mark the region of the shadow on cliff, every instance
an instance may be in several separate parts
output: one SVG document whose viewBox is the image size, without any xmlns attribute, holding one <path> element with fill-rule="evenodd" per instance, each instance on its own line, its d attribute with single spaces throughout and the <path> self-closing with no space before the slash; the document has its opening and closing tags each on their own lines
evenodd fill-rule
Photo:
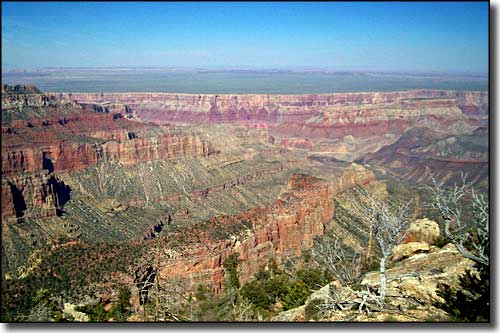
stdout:
<svg viewBox="0 0 500 333">
<path fill-rule="evenodd" d="M 54 193 L 57 199 L 58 206 L 56 210 L 56 211 L 57 216 L 62 216 L 64 213 L 63 209 L 64 204 L 68 202 L 71 198 L 70 194 L 72 190 L 71 190 L 70 186 L 66 185 L 63 181 L 59 181 L 54 177 L 53 177 L 49 180 L 49 184 L 53 187 Z"/>
<path fill-rule="evenodd" d="M 16 218 L 20 218 L 24 216 L 24 213 L 27 208 L 26 203 L 23 196 L 22 191 L 17 188 L 14 184 L 11 183 L 9 184 L 13 200 L 14 209 Z"/>
</svg>

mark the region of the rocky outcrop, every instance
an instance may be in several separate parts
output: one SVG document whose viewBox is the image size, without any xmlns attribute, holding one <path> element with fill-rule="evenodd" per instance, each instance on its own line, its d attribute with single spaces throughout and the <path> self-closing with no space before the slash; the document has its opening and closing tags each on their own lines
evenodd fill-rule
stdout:
<svg viewBox="0 0 500 333">
<path fill-rule="evenodd" d="M 413 322 L 436 321 L 449 321 L 449 315 L 441 309 L 436 308 L 436 304 L 444 301 L 436 292 L 439 285 L 446 285 L 455 290 L 459 287 L 459 278 L 465 271 L 473 268 L 473 262 L 465 258 L 459 253 L 454 245 L 450 244 L 440 249 L 423 242 L 398 245 L 409 249 L 408 245 L 419 244 L 425 248 L 414 252 L 410 251 L 405 259 L 392 262 L 392 267 L 388 269 L 388 290 L 383 309 L 378 305 L 370 311 L 359 309 L 359 304 L 363 303 L 363 297 L 369 289 L 373 294 L 380 286 L 380 273 L 376 271 L 367 272 L 360 285 L 343 286 L 338 281 L 334 281 L 311 294 L 304 305 L 281 313 L 274 317 L 271 321 L 338 321 L 361 322 L 385 322 L 390 321 Z M 339 300 L 344 303 L 343 309 L 333 305 Z"/>
<path fill-rule="evenodd" d="M 256 271 L 273 256 L 280 261 L 285 258 L 301 255 L 303 250 L 311 247 L 315 237 L 323 234 L 327 224 L 331 221 L 334 209 L 333 196 L 346 189 L 358 185 L 363 185 L 375 181 L 373 173 L 355 164 L 333 183 L 328 183 L 307 175 L 294 175 L 290 180 L 286 190 L 272 206 L 265 208 L 257 208 L 237 215 L 217 217 L 182 234 L 175 234 L 170 237 L 171 243 L 166 246 L 174 250 L 173 260 L 160 274 L 164 276 L 177 276 L 193 287 L 199 284 L 210 285 L 217 293 L 223 288 L 224 276 L 223 264 L 228 256 L 236 252 L 240 260 L 238 267 L 241 283 L 247 282 Z"/>
<path fill-rule="evenodd" d="M 64 303 L 63 314 L 65 317 L 67 319 L 78 322 L 87 322 L 91 319 L 89 319 L 89 315 L 82 312 L 76 311 L 77 305 L 69 303 Z"/>
<path fill-rule="evenodd" d="M 43 95 L 34 87 L 18 86 L 14 87 L 3 85 L 2 90 L 2 207 L 2 217 L 11 218 L 42 218 L 56 216 L 60 210 L 66 197 L 64 185 L 60 185 L 56 175 L 62 172 L 71 172 L 84 169 L 99 162 L 118 162 L 124 165 L 131 165 L 154 160 L 170 159 L 186 156 L 209 156 L 215 152 L 211 145 L 196 133 L 185 131 L 176 131 L 169 128 L 132 121 L 118 115 L 119 105 L 109 105 L 107 110 L 101 110 L 97 107 L 82 106 L 67 100 L 60 101 L 54 96 Z M 125 115 L 128 109 L 122 108 Z"/>
<path fill-rule="evenodd" d="M 394 247 L 392 257 L 391 255 L 391 260 L 395 262 L 405 259 L 414 255 L 418 253 L 427 253 L 430 249 L 430 245 L 426 242 L 421 242 L 416 241 L 400 244 Z"/>
<path fill-rule="evenodd" d="M 214 152 L 207 142 L 202 140 L 199 136 L 171 135 L 165 135 L 159 137 L 146 139 L 138 138 L 124 142 L 108 142 L 102 145 L 102 155 L 105 160 L 117 160 L 124 164 L 135 164 L 147 161 L 153 160 L 173 158 L 183 156 L 208 156 Z"/>
<path fill-rule="evenodd" d="M 2 96 L 7 95 L 11 95 L 32 94 L 41 94 L 41 91 L 36 88 L 35 86 L 29 85 L 18 85 L 12 86 L 4 84 L 2 84 Z"/>
<path fill-rule="evenodd" d="M 406 259 L 401 261 L 388 270 L 388 293 L 395 293 L 405 295 L 409 295 L 426 304 L 442 301 L 436 292 L 438 284 L 445 284 L 457 289 L 459 282 L 459 277 L 467 270 L 473 268 L 474 262 L 469 259 L 463 257 L 458 251 L 454 245 L 450 243 L 441 249 L 433 246 L 427 251 L 417 251 Z M 363 279 L 362 284 L 367 284 L 378 285 L 380 276 L 378 272 L 369 272 Z"/>
<path fill-rule="evenodd" d="M 207 156 L 215 152 L 210 145 L 198 135 L 193 133 L 171 133 L 168 129 L 128 120 L 120 116 L 131 110 L 122 105 L 112 104 L 105 107 L 87 104 L 79 105 L 67 100 L 59 100 L 54 96 L 43 95 L 35 88 L 28 88 L 3 86 L 3 90 L 9 92 L 2 96 L 2 111 L 7 110 L 9 118 L 2 122 L 2 174 L 14 174 L 18 172 L 39 172 L 45 169 L 56 172 L 80 170 L 101 160 L 114 160 L 126 164 L 131 164 L 160 159 L 173 158 L 183 156 Z"/>
<path fill-rule="evenodd" d="M 407 231 L 406 238 L 406 242 L 425 242 L 428 244 L 433 244 L 440 236 L 440 231 L 438 223 L 429 219 L 425 218 L 423 219 L 419 219 L 411 223 Z"/>
<path fill-rule="evenodd" d="M 17 85 L 13 86 L 2 84 L 2 110 L 17 109 L 21 109 L 25 107 L 44 107 L 53 106 L 62 102 L 57 100 L 56 96 L 49 96 L 45 95 L 34 86 Z M 62 103 L 71 103 L 70 101 L 66 100 Z"/>
<path fill-rule="evenodd" d="M 191 196 L 196 199 L 206 198 L 209 195 L 218 192 L 228 190 L 236 186 L 245 184 L 252 181 L 264 179 L 276 173 L 283 171 L 283 167 L 281 164 L 266 170 L 258 171 L 254 173 L 241 176 L 228 182 L 201 190 L 195 191 L 191 193 Z"/>
<path fill-rule="evenodd" d="M 313 94 L 309 95 L 201 95 L 158 93 L 76 93 L 59 95 L 62 100 L 74 99 L 79 102 L 102 106 L 105 110 L 112 105 L 126 105 L 128 116 L 147 122 L 162 124 L 230 124 L 242 126 L 248 129 L 266 129 L 273 141 L 282 145 L 282 149 L 301 149 L 330 154 L 336 158 L 351 162 L 367 153 L 372 153 L 384 146 L 395 142 L 408 128 L 425 127 L 447 134 L 459 134 L 470 133 L 478 126 L 486 126 L 488 117 L 488 94 L 484 92 L 465 92 L 422 90 L 413 90 L 398 92 Z"/>
<path fill-rule="evenodd" d="M 2 221 L 8 222 L 12 221 L 21 220 L 25 218 L 37 219 L 56 216 L 61 214 L 64 204 L 69 200 L 71 189 L 56 177 L 45 172 L 38 174 L 25 174 L 7 177 L 2 175 Z"/>
<path fill-rule="evenodd" d="M 449 314 L 435 307 L 444 300 L 436 292 L 444 285 L 456 290 L 460 287 L 460 277 L 468 270 L 474 270 L 474 262 L 462 256 L 451 242 L 442 248 L 431 245 L 439 236 L 439 225 L 434 221 L 424 218 L 412 222 L 408 228 L 406 240 L 394 247 L 387 267 L 388 287 L 387 296 L 383 307 L 374 301 L 366 308 L 362 308 L 368 304 L 370 298 L 377 297 L 380 284 L 380 271 L 372 271 L 365 273 L 360 284 L 344 285 L 335 280 L 310 295 L 304 305 L 281 313 L 271 319 L 273 321 L 367 321 L 394 321 L 411 322 L 434 321 L 449 321 Z"/>
</svg>

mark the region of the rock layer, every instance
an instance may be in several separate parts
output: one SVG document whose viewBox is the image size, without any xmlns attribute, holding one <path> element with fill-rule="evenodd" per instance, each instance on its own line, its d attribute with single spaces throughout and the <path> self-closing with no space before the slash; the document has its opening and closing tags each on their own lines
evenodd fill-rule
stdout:
<svg viewBox="0 0 500 333">
<path fill-rule="evenodd" d="M 156 160 L 176 158 L 186 156 L 209 156 L 215 152 L 209 143 L 197 134 L 186 131 L 176 131 L 169 128 L 146 124 L 126 119 L 128 108 L 114 105 L 104 110 L 99 106 L 94 107 L 82 106 L 70 100 L 59 100 L 54 96 L 45 95 L 33 87 L 17 86 L 13 88 L 2 84 L 2 216 L 8 218 L 20 217 L 41 218 L 55 216 L 63 204 L 58 196 L 56 188 L 58 181 L 54 173 L 71 172 L 84 169 L 91 165 L 102 162 L 118 162 L 126 166 Z M 123 113 L 110 113 L 109 109 L 114 110 L 120 109 Z"/>
<path fill-rule="evenodd" d="M 69 200 L 71 189 L 56 177 L 47 173 L 42 173 L 38 174 L 24 174 L 11 177 L 2 177 L 2 222 L 8 222 L 28 218 L 37 219 L 49 217 L 53 217 L 59 214 L 64 203 Z"/>
<path fill-rule="evenodd" d="M 265 208 L 258 208 L 236 215 L 213 218 L 205 225 L 195 227 L 187 233 L 169 235 L 170 243 L 166 247 L 174 249 L 170 263 L 161 273 L 163 277 L 174 276 L 180 278 L 193 287 L 199 284 L 210 285 L 217 293 L 224 287 L 224 263 L 228 256 L 234 253 L 238 254 L 240 261 L 238 268 L 241 283 L 247 282 L 259 268 L 273 257 L 280 261 L 288 257 L 301 255 L 302 251 L 312 246 L 314 238 L 323 234 L 332 217 L 334 209 L 333 196 L 342 191 L 357 185 L 365 185 L 376 180 L 373 173 L 355 164 L 333 183 L 327 183 L 311 176 L 295 175 L 290 179 L 287 189 L 272 206 Z"/>
<path fill-rule="evenodd" d="M 431 118 L 440 125 L 446 126 L 458 120 L 468 121 L 477 116 L 488 115 L 488 95 L 484 92 L 464 92 L 421 90 L 385 93 L 340 93 L 323 95 L 199 95 L 156 93 L 115 93 L 97 94 L 87 93 L 71 94 L 71 98 L 79 102 L 92 103 L 124 103 L 142 120 L 160 123 L 188 123 L 192 124 L 213 123 L 262 123 L 277 129 L 282 134 L 316 137 L 341 137 L 348 134 L 359 136 L 379 135 L 389 132 L 402 132 L 406 127 L 427 121 Z M 70 98 L 69 94 L 61 94 L 62 98 Z"/>
<path fill-rule="evenodd" d="M 481 132 L 470 135 L 458 135 L 452 136 L 436 132 L 426 128 L 415 128 L 408 131 L 395 143 L 384 147 L 374 153 L 367 154 L 356 162 L 366 164 L 379 168 L 404 179 L 418 183 L 431 183 L 431 175 L 438 180 L 449 184 L 460 183 L 462 173 L 467 175 L 468 181 L 481 187 L 486 187 L 488 182 L 489 168 L 488 143 L 487 136 Z"/>
</svg>

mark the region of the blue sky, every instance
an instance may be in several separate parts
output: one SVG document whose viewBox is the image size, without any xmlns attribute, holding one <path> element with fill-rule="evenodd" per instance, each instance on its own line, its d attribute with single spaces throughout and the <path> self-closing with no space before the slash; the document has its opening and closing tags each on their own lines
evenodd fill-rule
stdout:
<svg viewBox="0 0 500 333">
<path fill-rule="evenodd" d="M 473 73 L 488 73 L 488 3 L 437 3 L 433 2 L 411 3 L 356 2 L 290 3 L 164 3 L 160 2 L 142 3 L 136 2 L 86 3 L 64 2 L 42 3 L 2 2 L 2 68 L 142 66 L 280 68 L 324 68 L 340 70 L 409 71 L 427 71 Z"/>
</svg>

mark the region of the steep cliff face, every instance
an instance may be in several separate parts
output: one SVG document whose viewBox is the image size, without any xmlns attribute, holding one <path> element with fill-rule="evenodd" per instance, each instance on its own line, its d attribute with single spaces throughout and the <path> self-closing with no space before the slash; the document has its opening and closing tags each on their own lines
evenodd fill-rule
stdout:
<svg viewBox="0 0 500 333">
<path fill-rule="evenodd" d="M 10 177 L 2 176 L 2 221 L 7 222 L 22 221 L 23 218 L 30 218 L 34 219 L 41 218 L 52 217 L 60 214 L 64 204 L 69 200 L 71 189 L 56 177 L 45 172 L 38 174 L 23 174 Z"/>
<path fill-rule="evenodd" d="M 3 87 L 2 106 L 2 221 L 9 233 L 1 238 L 9 245 L 2 248 L 2 258 L 7 258 L 9 272 L 14 275 L 36 247 L 56 239 L 71 240 L 71 244 L 92 245 L 90 263 L 111 280 L 133 284 L 123 267 L 137 269 L 135 260 L 152 262 L 148 254 L 127 255 L 119 275 L 114 266 L 101 271 L 102 259 L 110 254 L 97 243 L 113 247 L 132 243 L 145 252 L 152 249 L 160 234 L 164 252 L 162 275 L 166 279 L 177 276 L 190 288 L 202 283 L 219 292 L 224 286 L 224 263 L 231 254 L 239 255 L 238 273 L 243 284 L 274 256 L 280 264 L 287 258 L 301 255 L 326 230 L 334 230 L 351 244 L 361 247 L 368 236 L 363 223 L 353 220 L 346 210 L 349 190 L 358 185 L 382 186 L 371 171 L 360 165 L 345 162 L 361 156 L 360 161 L 408 179 L 421 181 L 427 165 L 442 178 L 451 170 L 456 174 L 474 165 L 481 166 L 477 173 L 484 181 L 488 165 L 483 143 L 489 129 L 481 124 L 487 117 L 487 94 L 426 91 L 289 96 L 261 95 L 81 94 L 47 96 L 30 87 Z M 101 284 L 101 279 L 86 275 L 85 286 Z"/>
<path fill-rule="evenodd" d="M 5 150 L 2 160 L 2 174 L 13 174 L 17 172 L 38 172 L 44 169 L 57 172 L 81 170 L 100 161 L 117 161 L 126 165 L 141 163 L 147 161 L 185 156 L 207 156 L 214 152 L 208 143 L 195 136 L 167 135 L 155 138 L 143 138 L 122 142 L 111 141 L 99 144 L 56 143 L 40 147 Z"/>
<path fill-rule="evenodd" d="M 199 284 L 209 285 L 216 291 L 220 291 L 224 284 L 224 261 L 233 253 L 237 253 L 241 261 L 238 266 L 241 283 L 247 282 L 258 269 L 273 257 L 280 261 L 287 257 L 300 256 L 303 250 L 311 247 L 315 237 L 323 234 L 332 217 L 334 211 L 333 196 L 356 185 L 365 185 L 376 180 L 373 173 L 358 165 L 349 168 L 334 183 L 327 183 L 311 176 L 296 173 L 289 181 L 287 188 L 272 206 L 265 208 L 257 208 L 237 215 L 217 217 L 200 226 L 193 227 L 189 232 L 175 233 L 168 237 L 170 241 L 166 248 L 173 248 L 171 263 L 160 273 L 164 276 L 177 276 L 193 287 Z"/>
<path fill-rule="evenodd" d="M 147 139 L 142 138 L 132 139 L 125 142 L 108 142 L 102 145 L 102 154 L 105 160 L 117 160 L 125 164 L 135 164 L 147 161 L 153 160 L 173 158 L 183 156 L 207 156 L 214 152 L 207 142 L 196 136 L 166 135 Z"/>
<path fill-rule="evenodd" d="M 63 103 L 73 103 L 69 100 L 60 101 L 54 96 L 48 96 L 44 94 L 34 86 L 19 85 L 13 86 L 2 84 L 2 110 L 17 109 L 19 110 L 28 107 L 43 107 L 54 106 Z"/>
<path fill-rule="evenodd" d="M 129 108 L 123 105 L 112 104 L 105 107 L 87 104 L 82 106 L 68 100 L 58 100 L 54 95 L 48 96 L 41 93 L 34 87 L 13 87 L 2 85 L 2 108 L 10 116 L 2 122 L 2 174 L 13 174 L 17 172 L 38 172 L 44 169 L 51 171 L 67 171 L 80 170 L 100 160 L 116 160 L 126 164 L 140 163 L 145 161 L 183 156 L 206 156 L 213 152 L 208 143 L 195 134 L 171 133 L 166 129 L 125 119 Z"/>
<path fill-rule="evenodd" d="M 50 184 L 57 179 L 53 174 L 82 170 L 99 162 L 115 161 L 128 166 L 149 161 L 175 158 L 185 156 L 209 156 L 215 152 L 209 143 L 197 134 L 173 130 L 169 128 L 146 124 L 126 119 L 128 109 L 124 106 L 111 105 L 104 110 L 99 106 L 92 107 L 88 105 L 84 107 L 69 100 L 60 101 L 54 96 L 46 96 L 33 87 L 18 86 L 14 87 L 2 85 L 2 191 L 2 214 L 7 216 L 40 218 L 54 216 L 59 204 Z M 40 212 L 35 214 L 35 208 L 40 208 Z"/>
<path fill-rule="evenodd" d="M 431 118 L 435 121 L 437 126 L 447 126 L 456 121 L 473 122 L 478 121 L 473 116 L 488 114 L 488 105 L 487 92 L 464 92 L 415 90 L 411 91 L 388 93 L 343 93 L 327 95 L 197 95 L 158 93 L 144 93 L 74 94 L 70 97 L 80 102 L 102 103 L 106 104 L 118 102 L 128 105 L 142 120 L 160 123 L 263 123 L 277 129 L 278 133 L 310 137 L 341 137 L 345 135 L 364 136 L 380 135 L 389 131 L 401 133 L 406 127 L 422 123 Z M 69 97 L 62 94 L 63 99 Z"/>
<path fill-rule="evenodd" d="M 306 110 L 311 110 L 333 105 L 364 105 L 396 102 L 401 101 L 419 103 L 434 99 L 444 99 L 450 101 L 439 103 L 443 105 L 454 105 L 476 107 L 483 113 L 487 112 L 488 92 L 470 92 L 427 90 L 413 90 L 400 92 L 314 94 L 306 95 L 201 95 L 158 93 L 106 93 L 102 94 L 82 93 L 60 94 L 60 98 L 69 98 L 79 102 L 108 103 L 116 101 L 128 105 L 134 110 L 138 110 L 142 108 L 152 109 L 157 106 L 160 110 L 176 109 L 201 113 L 215 112 L 222 110 L 227 111 L 231 116 L 223 117 L 223 119 L 244 119 L 245 114 L 255 118 L 268 119 L 272 118 L 273 107 L 278 108 L 284 107 L 290 109 L 290 113 L 300 115 L 299 109 Z"/>
<path fill-rule="evenodd" d="M 18 85 L 12 86 L 4 84 L 2 84 L 2 95 L 11 94 L 39 94 L 42 92 L 35 87 L 36 86 L 28 85 Z"/>
</svg>

